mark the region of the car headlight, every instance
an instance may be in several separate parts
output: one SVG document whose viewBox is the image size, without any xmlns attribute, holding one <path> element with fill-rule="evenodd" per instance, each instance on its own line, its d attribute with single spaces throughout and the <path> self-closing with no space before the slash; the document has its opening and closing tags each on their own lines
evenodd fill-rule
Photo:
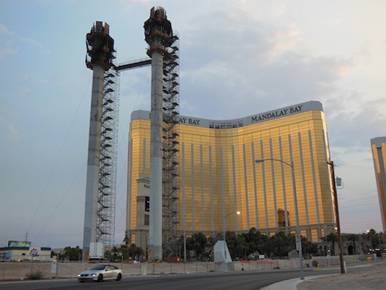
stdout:
<svg viewBox="0 0 386 290">
<path fill-rule="evenodd" d="M 96 275 L 94 272 L 91 276 L 95 277 Z"/>
</svg>

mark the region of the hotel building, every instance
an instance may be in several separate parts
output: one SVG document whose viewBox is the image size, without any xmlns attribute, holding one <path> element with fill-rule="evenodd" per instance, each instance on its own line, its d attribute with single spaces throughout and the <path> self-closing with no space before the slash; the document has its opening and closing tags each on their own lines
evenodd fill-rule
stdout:
<svg viewBox="0 0 386 290">
<path fill-rule="evenodd" d="M 179 141 L 178 156 L 178 184 L 177 231 L 190 233 L 201 232 L 209 235 L 224 231 L 244 232 L 253 227 L 262 232 L 273 233 L 280 230 L 294 232 L 296 224 L 294 195 L 291 172 L 291 163 L 294 167 L 297 203 L 301 233 L 310 240 L 317 241 L 335 228 L 335 221 L 331 182 L 329 168 L 326 162 L 330 159 L 329 147 L 324 113 L 321 102 L 311 101 L 233 120 L 212 120 L 195 117 L 181 116 L 178 126 Z M 149 111 L 134 111 L 131 116 L 129 143 L 127 217 L 127 235 L 138 244 L 140 232 L 146 231 L 147 211 L 137 209 L 145 207 L 144 191 L 150 172 L 150 126 Z M 146 236 L 142 236 L 141 240 L 146 240 Z"/>
<path fill-rule="evenodd" d="M 385 167 L 386 157 L 386 137 L 379 137 L 371 139 L 371 144 L 376 180 L 378 192 L 379 204 L 380 207 L 383 231 L 386 232 L 386 195 L 385 191 L 386 185 Z"/>
</svg>

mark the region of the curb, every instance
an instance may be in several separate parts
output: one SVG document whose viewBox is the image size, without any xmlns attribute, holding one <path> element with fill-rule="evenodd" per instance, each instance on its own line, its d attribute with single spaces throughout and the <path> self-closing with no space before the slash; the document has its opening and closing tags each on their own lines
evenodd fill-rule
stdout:
<svg viewBox="0 0 386 290">
<path fill-rule="evenodd" d="M 75 278 L 58 278 L 52 279 L 48 278 L 44 278 L 44 279 L 33 280 L 25 279 L 14 279 L 4 280 L 0 280 L 0 286 L 3 285 L 13 284 L 26 283 L 39 283 L 44 282 L 42 283 L 49 282 L 64 282 L 74 280 L 75 282 Z"/>
<path fill-rule="evenodd" d="M 297 290 L 297 285 L 304 281 L 313 280 L 313 279 L 323 277 L 337 275 L 335 274 L 326 274 L 322 275 L 318 275 L 308 276 L 304 277 L 304 280 L 302 280 L 299 278 L 295 278 L 274 283 L 260 289 L 263 290 Z"/>
</svg>

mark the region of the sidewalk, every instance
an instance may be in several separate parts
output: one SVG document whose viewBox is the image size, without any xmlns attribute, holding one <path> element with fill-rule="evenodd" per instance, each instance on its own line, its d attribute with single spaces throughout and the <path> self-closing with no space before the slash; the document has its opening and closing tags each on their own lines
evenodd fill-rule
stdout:
<svg viewBox="0 0 386 290">
<path fill-rule="evenodd" d="M 297 290 L 323 290 L 327 289 L 332 290 L 365 290 L 369 289 L 376 290 L 382 290 L 386 289 L 386 263 L 385 263 L 363 268 L 359 271 L 357 271 L 350 273 L 350 269 L 348 269 L 348 273 L 344 275 L 337 274 L 326 277 L 317 278 L 307 281 L 305 281 L 297 285 Z"/>
</svg>

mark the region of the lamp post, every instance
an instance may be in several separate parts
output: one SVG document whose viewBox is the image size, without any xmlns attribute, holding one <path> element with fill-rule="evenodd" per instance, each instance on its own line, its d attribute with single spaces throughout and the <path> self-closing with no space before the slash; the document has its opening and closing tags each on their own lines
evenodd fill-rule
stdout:
<svg viewBox="0 0 386 290">
<path fill-rule="evenodd" d="M 337 238 L 338 242 L 339 252 L 340 270 L 341 274 L 345 274 L 345 270 L 343 258 L 342 242 L 341 231 L 339 214 L 338 201 L 337 193 L 336 182 L 334 167 L 334 162 L 332 161 L 327 161 L 327 164 L 330 166 L 331 170 L 331 177 L 333 186 L 334 202 L 334 206 L 336 222 Z"/>
<path fill-rule="evenodd" d="M 223 242 L 224 248 L 223 246 L 224 250 L 224 258 L 225 260 L 227 255 L 226 248 L 226 223 L 224 222 L 228 216 L 232 215 L 233 213 L 234 215 L 234 212 L 230 212 L 232 213 L 228 213 L 225 217 L 224 215 L 223 226 L 223 238 L 224 244 Z M 235 213 L 236 215 L 240 215 L 241 213 L 240 211 L 236 211 Z"/>
<path fill-rule="evenodd" d="M 287 162 L 280 159 L 268 158 L 265 159 L 259 159 L 254 161 L 257 163 L 263 163 L 266 161 L 274 161 L 279 162 L 291 168 L 292 186 L 294 199 L 295 209 L 296 234 L 296 250 L 298 251 L 299 255 L 299 275 L 301 280 L 305 279 L 304 278 L 303 267 L 303 260 L 302 247 L 300 231 L 299 218 L 298 207 L 296 186 L 295 177 L 294 163 L 291 159 L 291 163 Z"/>
</svg>

